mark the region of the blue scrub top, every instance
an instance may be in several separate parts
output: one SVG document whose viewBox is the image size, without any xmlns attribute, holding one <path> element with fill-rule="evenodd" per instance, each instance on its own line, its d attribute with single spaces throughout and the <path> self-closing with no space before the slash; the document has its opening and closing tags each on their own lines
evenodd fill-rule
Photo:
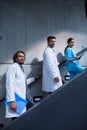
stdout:
<svg viewBox="0 0 87 130">
<path fill-rule="evenodd" d="M 74 52 L 71 47 L 67 47 L 65 51 L 65 54 L 67 63 L 67 67 L 68 71 L 75 71 L 78 65 L 79 65 L 79 61 L 77 60 L 76 60 L 69 62 L 68 60 L 71 58 L 76 58 L 76 54 Z"/>
</svg>

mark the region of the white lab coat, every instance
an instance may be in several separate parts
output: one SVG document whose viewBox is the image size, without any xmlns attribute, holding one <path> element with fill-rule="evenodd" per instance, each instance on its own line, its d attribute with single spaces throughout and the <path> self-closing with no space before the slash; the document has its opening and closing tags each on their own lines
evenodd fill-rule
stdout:
<svg viewBox="0 0 87 130">
<path fill-rule="evenodd" d="M 43 54 L 43 70 L 42 85 L 42 90 L 48 92 L 52 92 L 56 90 L 57 89 L 62 86 L 62 82 L 58 66 L 59 62 L 58 64 L 57 59 L 55 55 L 54 51 L 51 47 L 47 46 L 45 49 L 44 53 Z M 60 81 L 59 82 L 55 82 L 54 78 L 56 77 L 59 77 Z"/>
<path fill-rule="evenodd" d="M 8 102 L 13 101 L 15 101 L 15 97 L 14 94 L 15 92 L 24 99 L 26 99 L 26 77 L 23 71 L 18 63 L 13 63 L 8 69 L 7 73 L 6 74 L 6 99 Z M 24 113 L 26 110 L 26 106 L 24 109 L 21 114 L 19 114 L 11 110 L 10 110 L 8 105 L 6 105 L 6 110 L 5 117 L 8 118 L 17 117 Z M 32 80 L 28 79 L 28 84 L 34 81 L 34 78 L 32 78 L 30 79 Z"/>
</svg>

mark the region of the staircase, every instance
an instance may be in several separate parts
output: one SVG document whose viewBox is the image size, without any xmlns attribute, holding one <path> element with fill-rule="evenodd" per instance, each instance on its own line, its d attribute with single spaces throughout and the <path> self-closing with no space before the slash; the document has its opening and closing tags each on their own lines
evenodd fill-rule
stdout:
<svg viewBox="0 0 87 130">
<path fill-rule="evenodd" d="M 11 124 L 4 128 L 1 129 L 8 130 L 29 130 L 67 130 L 87 130 L 87 70 L 86 70 L 80 74 L 65 84 L 59 89 L 45 98 L 40 102 L 36 104 L 32 107 L 24 114 L 17 119 L 12 122 Z"/>
</svg>

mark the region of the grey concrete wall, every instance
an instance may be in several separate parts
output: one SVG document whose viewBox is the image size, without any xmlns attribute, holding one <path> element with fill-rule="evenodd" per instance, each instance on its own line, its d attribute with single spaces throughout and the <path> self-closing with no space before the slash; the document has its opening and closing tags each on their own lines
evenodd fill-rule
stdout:
<svg viewBox="0 0 87 130">
<path fill-rule="evenodd" d="M 46 46 L 46 39 L 48 35 L 55 35 L 57 38 L 57 40 L 55 48 L 56 55 L 58 55 L 58 53 L 63 53 L 66 43 L 68 37 L 73 37 L 76 39 L 76 43 L 77 43 L 74 48 L 76 52 L 87 46 L 87 35 L 86 37 L 87 29 L 87 21 L 85 11 L 84 0 L 78 0 L 80 1 L 72 0 L 0 0 L 0 99 L 4 97 L 5 95 L 5 74 L 7 69 L 9 65 L 8 63 L 12 63 L 12 57 L 14 53 L 18 50 L 22 50 L 26 52 L 26 59 L 25 64 L 28 64 L 24 66 L 26 75 L 29 76 L 35 75 L 41 73 L 42 69 L 41 68 L 41 64 L 38 64 L 43 60 L 42 56 L 44 49 Z M 35 87 L 35 89 L 31 87 L 32 96 L 33 95 L 37 95 L 40 91 L 41 93 L 41 82 L 40 80 L 37 84 L 38 87 Z M 83 63 L 87 66 L 87 62 L 82 61 L 81 63 Z M 84 57 L 85 61 L 87 60 L 86 55 Z"/>
</svg>

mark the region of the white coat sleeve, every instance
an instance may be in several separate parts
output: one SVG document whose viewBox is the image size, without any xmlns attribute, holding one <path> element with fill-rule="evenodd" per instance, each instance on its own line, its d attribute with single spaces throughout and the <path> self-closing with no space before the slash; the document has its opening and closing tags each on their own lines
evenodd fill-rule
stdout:
<svg viewBox="0 0 87 130">
<path fill-rule="evenodd" d="M 34 77 L 31 77 L 27 79 L 27 85 L 28 85 L 36 80 L 35 79 Z"/>
<path fill-rule="evenodd" d="M 13 70 L 15 70 L 13 66 L 10 66 L 6 74 L 6 99 L 8 102 L 13 101 L 15 101 L 14 89 L 15 85 L 15 71 Z"/>
</svg>

